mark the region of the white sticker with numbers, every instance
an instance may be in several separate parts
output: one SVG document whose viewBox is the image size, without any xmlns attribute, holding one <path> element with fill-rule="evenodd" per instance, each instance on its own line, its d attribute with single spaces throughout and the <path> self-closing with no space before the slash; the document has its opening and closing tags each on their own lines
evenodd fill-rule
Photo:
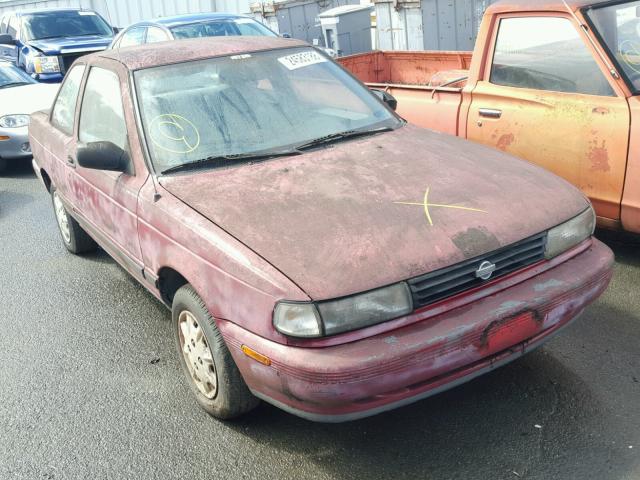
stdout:
<svg viewBox="0 0 640 480">
<path fill-rule="evenodd" d="M 293 70 L 319 63 L 325 62 L 328 60 L 314 50 L 309 50 L 278 58 L 278 61 L 288 69 Z"/>
</svg>

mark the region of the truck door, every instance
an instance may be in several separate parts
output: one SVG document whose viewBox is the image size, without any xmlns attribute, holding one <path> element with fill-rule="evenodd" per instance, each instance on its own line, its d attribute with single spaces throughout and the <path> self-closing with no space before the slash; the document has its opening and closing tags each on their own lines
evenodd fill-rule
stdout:
<svg viewBox="0 0 640 480">
<path fill-rule="evenodd" d="M 601 220 L 619 221 L 628 146 L 630 115 L 626 99 L 593 51 L 584 35 L 570 18 L 540 14 L 535 16 L 506 15 L 500 18 L 492 38 L 493 51 L 473 92 L 467 127 L 468 138 L 497 148 L 535 163 L 563 177 L 578 187 L 590 197 Z"/>
<path fill-rule="evenodd" d="M 87 76 L 80 106 L 77 137 L 78 147 L 94 142 L 103 141 L 110 142 L 130 153 L 130 170 L 125 173 L 84 168 L 77 164 L 77 156 L 71 160 L 75 163 L 69 182 L 74 210 L 82 226 L 115 258 L 137 278 L 141 278 L 143 265 L 138 235 L 137 208 L 138 193 L 148 177 L 148 173 L 141 159 L 141 153 L 131 154 L 137 140 L 134 117 L 125 115 L 125 103 L 131 111 L 131 100 L 128 94 L 128 79 L 126 71 L 122 71 L 118 63 L 104 60 L 105 64 L 91 66 Z"/>
</svg>

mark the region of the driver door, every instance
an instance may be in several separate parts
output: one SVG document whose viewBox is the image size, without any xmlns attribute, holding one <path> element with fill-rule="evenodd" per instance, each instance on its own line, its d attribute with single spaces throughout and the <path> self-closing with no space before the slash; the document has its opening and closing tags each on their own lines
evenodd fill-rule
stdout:
<svg viewBox="0 0 640 480">
<path fill-rule="evenodd" d="M 598 216 L 618 222 L 626 167 L 630 115 L 627 101 L 596 60 L 584 37 L 569 17 L 541 15 L 520 17 L 507 15 L 502 17 L 493 37 L 494 54 L 484 69 L 484 77 L 473 91 L 469 113 L 467 134 L 468 138 L 497 148 L 537 164 L 563 177 L 581 189 L 592 200 Z"/>
</svg>

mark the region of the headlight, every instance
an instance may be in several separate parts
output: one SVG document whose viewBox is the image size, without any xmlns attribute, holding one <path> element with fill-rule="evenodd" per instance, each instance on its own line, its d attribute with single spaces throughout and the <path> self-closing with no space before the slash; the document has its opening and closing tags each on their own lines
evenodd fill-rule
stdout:
<svg viewBox="0 0 640 480">
<path fill-rule="evenodd" d="M 278 331 L 286 335 L 298 337 L 317 337 L 333 335 L 377 324 L 411 313 L 413 309 L 411 294 L 407 283 L 400 283 L 391 286 L 336 300 L 314 303 L 278 302 L 274 312 L 274 325 Z"/>
<path fill-rule="evenodd" d="M 577 245 L 594 234 L 596 219 L 593 209 L 590 207 L 579 215 L 568 221 L 548 231 L 546 248 L 545 249 L 545 258 L 550 259 Z"/>
<path fill-rule="evenodd" d="M 14 128 L 23 127 L 29 125 L 30 118 L 29 115 L 18 114 L 16 115 L 8 115 L 0 117 L 0 127 L 5 128 Z"/>
<path fill-rule="evenodd" d="M 55 73 L 60 72 L 60 68 L 59 61 L 57 56 L 39 56 L 34 58 L 34 71 L 39 74 L 42 73 Z"/>
</svg>

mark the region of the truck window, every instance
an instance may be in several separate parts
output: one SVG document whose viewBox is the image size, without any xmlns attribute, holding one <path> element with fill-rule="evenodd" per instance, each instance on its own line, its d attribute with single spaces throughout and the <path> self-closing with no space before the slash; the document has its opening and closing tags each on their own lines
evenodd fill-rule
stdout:
<svg viewBox="0 0 640 480">
<path fill-rule="evenodd" d="M 53 108 L 51 119 L 52 125 L 68 135 L 72 135 L 73 133 L 75 112 L 80 85 L 85 69 L 85 65 L 76 65 L 67 74 L 61 87 Z"/>
<path fill-rule="evenodd" d="M 113 72 L 102 68 L 92 67 L 89 73 L 83 97 L 80 117 L 79 132 L 79 141 L 86 143 L 101 141 L 108 141 L 127 151 L 127 132 L 123 109 L 120 85 L 118 76 Z"/>
<path fill-rule="evenodd" d="M 19 22 L 18 18 L 15 16 L 11 16 L 8 23 L 7 30 L 7 34 L 11 35 L 14 38 L 18 38 Z"/>
<path fill-rule="evenodd" d="M 636 94 L 640 92 L 640 1 L 632 2 L 617 2 L 612 5 L 608 3 L 602 6 L 597 5 L 588 8 L 586 12 L 588 18 L 593 24 L 594 28 L 611 55 L 626 78 L 632 90 Z"/>
<path fill-rule="evenodd" d="M 0 19 L 0 34 L 2 34 L 6 33 L 7 29 L 7 17 L 5 16 Z"/>
<path fill-rule="evenodd" d="M 504 18 L 500 22 L 491 72 L 491 83 L 506 86 L 559 92 L 606 96 L 615 96 L 614 91 L 576 30 L 568 19 L 548 17 Z"/>
</svg>

